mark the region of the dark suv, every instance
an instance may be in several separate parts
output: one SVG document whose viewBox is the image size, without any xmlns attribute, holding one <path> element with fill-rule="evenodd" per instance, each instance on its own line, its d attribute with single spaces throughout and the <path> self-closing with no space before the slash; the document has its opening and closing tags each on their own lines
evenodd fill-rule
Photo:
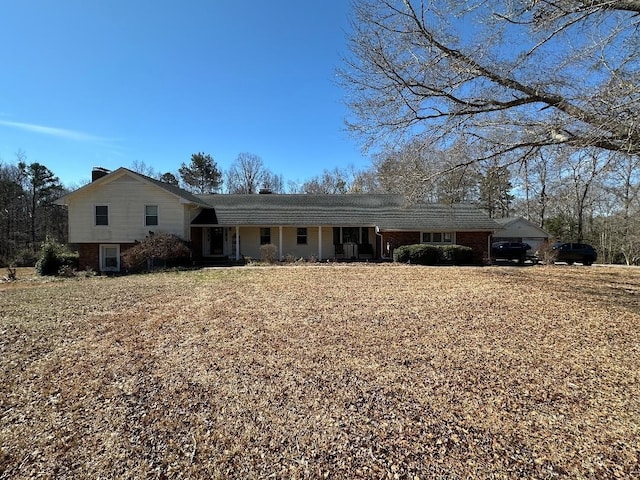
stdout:
<svg viewBox="0 0 640 480">
<path fill-rule="evenodd" d="M 582 243 L 555 243 L 552 247 L 554 251 L 554 261 L 565 262 L 570 265 L 576 262 L 582 263 L 584 265 L 588 266 L 595 262 L 597 254 L 594 248 L 590 245 Z"/>
<path fill-rule="evenodd" d="M 523 264 L 527 256 L 527 251 L 531 249 L 530 244 L 519 242 L 493 242 L 491 249 L 491 253 L 494 260 L 500 259 L 507 260 L 517 260 Z"/>
</svg>

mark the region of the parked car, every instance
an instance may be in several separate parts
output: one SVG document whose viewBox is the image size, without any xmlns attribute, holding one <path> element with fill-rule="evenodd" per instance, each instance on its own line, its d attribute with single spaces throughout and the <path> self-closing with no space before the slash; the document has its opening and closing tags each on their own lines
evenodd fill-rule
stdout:
<svg viewBox="0 0 640 480">
<path fill-rule="evenodd" d="M 570 265 L 576 262 L 581 263 L 584 265 L 588 266 L 594 263 L 597 258 L 597 253 L 591 245 L 582 243 L 560 243 L 554 243 L 552 247 L 554 251 L 554 261 L 565 262 Z"/>
<path fill-rule="evenodd" d="M 491 250 L 492 257 L 495 261 L 499 259 L 506 260 L 517 260 L 523 264 L 527 257 L 527 251 L 531 249 L 530 244 L 519 242 L 493 242 Z"/>
</svg>

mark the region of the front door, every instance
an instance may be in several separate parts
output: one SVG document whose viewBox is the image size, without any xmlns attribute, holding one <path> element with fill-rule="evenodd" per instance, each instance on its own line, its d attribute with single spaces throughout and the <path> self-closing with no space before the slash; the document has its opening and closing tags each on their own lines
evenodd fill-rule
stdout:
<svg viewBox="0 0 640 480">
<path fill-rule="evenodd" d="M 223 255 L 224 251 L 224 232 L 222 227 L 211 228 L 210 235 L 210 251 L 211 255 Z"/>
</svg>

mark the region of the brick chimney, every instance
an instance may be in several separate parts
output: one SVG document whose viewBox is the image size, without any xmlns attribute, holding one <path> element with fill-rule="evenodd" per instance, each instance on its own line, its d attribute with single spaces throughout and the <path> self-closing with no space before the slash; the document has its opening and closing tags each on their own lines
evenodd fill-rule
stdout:
<svg viewBox="0 0 640 480">
<path fill-rule="evenodd" d="M 93 167 L 92 172 L 92 182 L 93 182 L 101 178 L 110 173 L 110 170 L 107 169 L 102 167 Z"/>
</svg>

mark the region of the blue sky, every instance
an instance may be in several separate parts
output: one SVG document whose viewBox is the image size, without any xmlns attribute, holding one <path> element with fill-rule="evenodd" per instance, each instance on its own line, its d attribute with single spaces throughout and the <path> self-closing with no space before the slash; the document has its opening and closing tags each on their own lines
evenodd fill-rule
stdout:
<svg viewBox="0 0 640 480">
<path fill-rule="evenodd" d="M 345 131 L 343 120 L 348 114 L 334 73 L 346 51 L 350 4 L 347 0 L 308 2 L 288 0 L 194 0 L 172 1 L 0 0 L 3 21 L 0 30 L 0 161 L 15 164 L 17 151 L 24 151 L 28 162 L 39 162 L 50 168 L 68 186 L 89 179 L 93 165 L 113 169 L 141 161 L 160 172 L 175 171 L 196 152 L 210 153 L 224 171 L 241 151 L 260 155 L 268 168 L 289 180 L 301 181 L 337 166 L 367 167 L 370 161 L 360 153 L 358 142 Z"/>
</svg>

